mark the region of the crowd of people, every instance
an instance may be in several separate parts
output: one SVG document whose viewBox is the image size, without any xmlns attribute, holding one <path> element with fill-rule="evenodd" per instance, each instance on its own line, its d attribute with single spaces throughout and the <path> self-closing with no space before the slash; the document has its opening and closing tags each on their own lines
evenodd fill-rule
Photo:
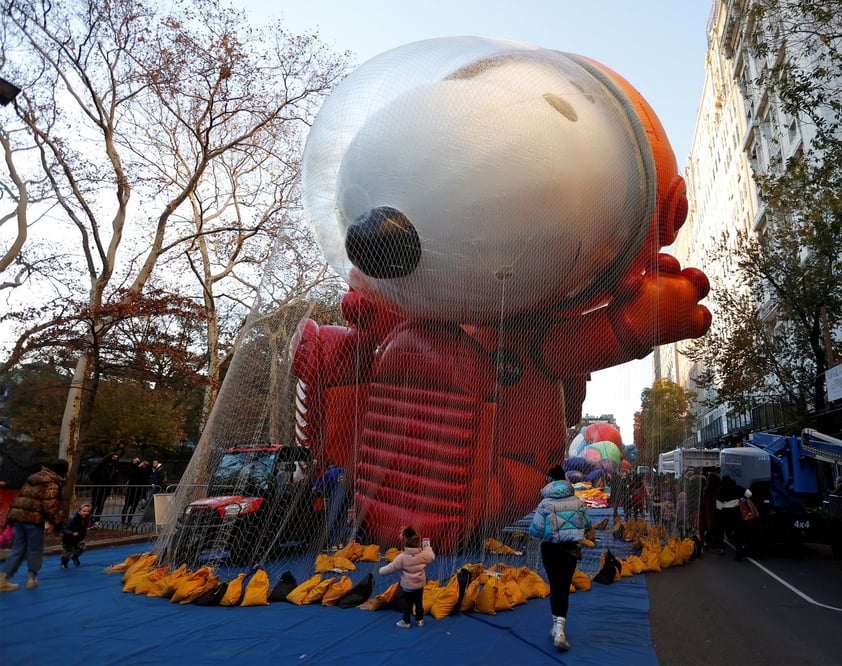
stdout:
<svg viewBox="0 0 842 666">
<path fill-rule="evenodd" d="M 88 475 L 91 498 L 91 515 L 93 524 L 97 526 L 101 523 L 108 498 L 116 492 L 124 492 L 124 499 L 120 513 L 120 522 L 124 525 L 132 523 L 136 513 L 144 509 L 156 493 L 161 491 L 165 478 L 165 470 L 160 460 L 152 458 L 151 463 L 136 455 L 132 457 L 127 470 L 121 467 L 121 451 L 115 451 L 103 457 L 93 466 Z"/>
<path fill-rule="evenodd" d="M 38 586 L 38 575 L 43 563 L 46 534 L 60 534 L 62 547 L 61 568 L 66 570 L 71 562 L 78 567 L 81 563 L 80 558 L 86 547 L 85 538 L 102 517 L 107 499 L 118 488 L 126 492 L 121 516 L 124 523 L 131 521 L 135 512 L 159 490 L 164 480 L 164 470 L 160 461 L 154 459 L 151 464 L 135 456 L 131 461 L 127 478 L 120 474 L 120 452 L 114 452 L 103 457 L 92 469 L 89 476 L 91 501 L 82 503 L 65 521 L 64 508 L 64 494 L 69 465 L 64 458 L 42 464 L 38 471 L 28 476 L 13 500 L 6 515 L 6 529 L 11 528 L 12 535 L 9 554 L 0 573 L 0 593 L 18 590 L 20 585 L 11 580 L 23 564 L 27 564 L 28 576 L 25 587 L 30 590 Z"/>
<path fill-rule="evenodd" d="M 739 507 L 741 499 L 751 499 L 751 491 L 739 485 L 730 477 L 709 470 L 704 472 L 692 472 L 680 477 L 670 474 L 654 474 L 647 480 L 643 475 L 626 472 L 611 476 L 609 504 L 613 509 L 613 519 L 635 519 L 641 517 L 663 526 L 669 535 L 684 538 L 696 537 L 706 549 L 725 553 L 724 540 L 728 539 L 735 551 L 737 560 L 744 560 L 748 542 L 755 524 L 742 518 Z"/>
</svg>

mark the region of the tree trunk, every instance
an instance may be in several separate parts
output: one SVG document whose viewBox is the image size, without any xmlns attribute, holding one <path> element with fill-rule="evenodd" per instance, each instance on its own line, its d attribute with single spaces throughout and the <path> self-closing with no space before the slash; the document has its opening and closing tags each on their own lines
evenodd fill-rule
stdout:
<svg viewBox="0 0 842 666">
<path fill-rule="evenodd" d="M 59 457 L 67 460 L 70 465 L 64 495 L 64 510 L 65 518 L 73 500 L 76 482 L 81 461 L 79 448 L 85 385 L 90 363 L 89 353 L 82 353 L 77 361 L 64 410 L 59 437 Z"/>
</svg>

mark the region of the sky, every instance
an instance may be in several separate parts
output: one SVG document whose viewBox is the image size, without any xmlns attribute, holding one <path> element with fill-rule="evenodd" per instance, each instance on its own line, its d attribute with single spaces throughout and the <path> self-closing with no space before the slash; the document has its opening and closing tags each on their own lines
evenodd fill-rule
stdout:
<svg viewBox="0 0 842 666">
<path fill-rule="evenodd" d="M 265 0 L 241 0 L 235 5 L 246 10 L 256 24 L 280 18 L 287 30 L 297 33 L 318 33 L 322 42 L 338 52 L 351 51 L 353 64 L 361 64 L 380 53 L 404 44 L 434 37 L 469 35 L 509 39 L 587 56 L 615 70 L 637 88 L 658 115 L 671 142 L 682 173 L 691 145 L 705 75 L 706 28 L 714 0 L 496 0 L 425 0 L 413 3 L 399 3 L 392 0 L 316 0 L 270 3 Z M 593 374 L 582 412 L 591 415 L 614 414 L 626 445 L 632 443 L 633 412 L 639 410 L 641 391 L 652 384 L 653 373 L 651 357 Z"/>
</svg>

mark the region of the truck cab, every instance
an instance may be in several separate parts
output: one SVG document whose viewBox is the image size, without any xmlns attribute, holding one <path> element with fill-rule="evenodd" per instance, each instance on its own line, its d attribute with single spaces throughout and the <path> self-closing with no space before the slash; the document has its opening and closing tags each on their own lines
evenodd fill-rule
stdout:
<svg viewBox="0 0 842 666">
<path fill-rule="evenodd" d="M 822 543 L 831 545 L 837 557 L 842 557 L 842 514 L 833 506 L 833 480 L 842 468 L 842 441 L 806 428 L 800 437 L 762 432 L 753 432 L 746 446 L 722 449 L 720 453 L 721 474 L 730 476 L 740 485 L 750 490 L 760 513 L 761 538 L 777 541 Z"/>
<path fill-rule="evenodd" d="M 309 480 L 298 484 L 294 480 L 297 465 L 309 467 L 312 463 L 310 451 L 307 447 L 264 444 L 248 444 L 229 448 L 225 451 L 209 477 L 207 496 L 189 503 L 177 519 L 169 551 L 171 562 L 194 564 L 204 559 L 226 559 L 238 566 L 258 563 L 272 554 L 288 549 L 302 549 L 318 541 L 323 531 L 321 516 L 314 508 Z"/>
</svg>

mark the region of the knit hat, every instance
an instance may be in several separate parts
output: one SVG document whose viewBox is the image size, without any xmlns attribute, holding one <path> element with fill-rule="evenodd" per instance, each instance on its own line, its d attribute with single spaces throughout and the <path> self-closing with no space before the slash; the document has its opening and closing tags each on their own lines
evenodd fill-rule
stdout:
<svg viewBox="0 0 842 666">
<path fill-rule="evenodd" d="M 57 474 L 63 478 L 66 478 L 69 468 L 69 464 L 67 460 L 60 458 L 56 460 L 45 464 L 44 466 Z"/>
</svg>

